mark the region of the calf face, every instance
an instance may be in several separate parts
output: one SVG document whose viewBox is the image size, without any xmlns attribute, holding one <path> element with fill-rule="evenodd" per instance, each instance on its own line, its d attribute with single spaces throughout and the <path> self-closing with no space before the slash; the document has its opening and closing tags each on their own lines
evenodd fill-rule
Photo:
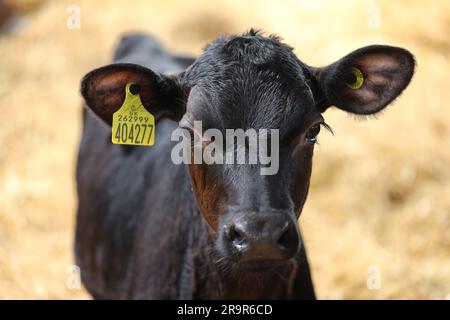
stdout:
<svg viewBox="0 0 450 320">
<path fill-rule="evenodd" d="M 253 31 L 243 35 L 219 38 L 206 47 L 204 52 L 185 72 L 171 77 L 155 73 L 141 66 L 129 64 L 115 64 L 97 69 L 86 75 L 82 82 L 81 91 L 89 108 L 105 122 L 111 124 L 112 115 L 123 104 L 125 84 L 132 82 L 139 85 L 142 103 L 158 118 L 169 117 L 194 134 L 199 135 L 194 129 L 194 121 L 201 121 L 204 130 L 213 128 L 226 135 L 226 129 L 278 129 L 278 147 L 279 169 L 272 175 L 261 175 L 261 164 L 242 165 L 234 164 L 189 164 L 189 171 L 199 211 L 217 235 L 215 247 L 221 261 L 225 261 L 238 268 L 270 267 L 284 263 L 295 256 L 301 244 L 297 222 L 308 193 L 314 146 L 321 127 L 327 127 L 322 114 L 331 104 L 350 113 L 362 115 L 374 114 L 383 109 L 398 96 L 409 83 L 414 71 L 414 58 L 408 51 L 395 47 L 378 45 L 361 48 L 325 68 L 313 68 L 300 61 L 289 46 L 285 45 L 276 36 L 265 37 Z M 276 143 L 270 135 L 270 143 Z"/>
</svg>

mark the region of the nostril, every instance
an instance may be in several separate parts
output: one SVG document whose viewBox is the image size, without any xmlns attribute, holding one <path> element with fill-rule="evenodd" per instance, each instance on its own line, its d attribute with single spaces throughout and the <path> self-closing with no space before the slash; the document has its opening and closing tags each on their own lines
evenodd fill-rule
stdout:
<svg viewBox="0 0 450 320">
<path fill-rule="evenodd" d="M 289 232 L 286 230 L 281 236 L 278 240 L 277 244 L 280 249 L 284 251 L 285 250 L 287 250 L 287 248 L 289 245 Z"/>
<path fill-rule="evenodd" d="M 229 237 L 229 238 L 232 243 L 236 248 L 241 249 L 246 245 L 247 241 L 245 236 L 242 231 L 238 230 L 234 225 L 232 226 L 231 226 L 228 233 Z"/>
<path fill-rule="evenodd" d="M 293 250 L 298 246 L 298 241 L 296 235 L 288 225 L 283 229 L 283 231 L 277 242 L 277 244 L 280 250 L 284 251 L 288 251 Z"/>
</svg>

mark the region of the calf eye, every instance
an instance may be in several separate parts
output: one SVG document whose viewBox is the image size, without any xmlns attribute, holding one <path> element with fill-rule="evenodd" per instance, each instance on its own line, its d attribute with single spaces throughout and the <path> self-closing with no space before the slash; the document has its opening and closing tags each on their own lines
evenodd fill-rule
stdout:
<svg viewBox="0 0 450 320">
<path fill-rule="evenodd" d="M 310 128 L 306 134 L 306 139 L 308 143 L 315 144 L 317 141 L 317 135 L 319 134 L 320 130 L 320 124 L 315 124 Z"/>
</svg>

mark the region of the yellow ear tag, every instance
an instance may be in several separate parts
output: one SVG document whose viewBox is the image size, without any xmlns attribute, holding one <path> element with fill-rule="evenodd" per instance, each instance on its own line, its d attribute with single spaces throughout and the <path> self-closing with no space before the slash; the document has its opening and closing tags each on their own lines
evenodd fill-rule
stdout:
<svg viewBox="0 0 450 320">
<path fill-rule="evenodd" d="M 362 72 L 358 68 L 354 67 L 351 68 L 353 74 L 355 78 L 355 81 L 352 83 L 347 83 L 347 86 L 352 89 L 358 89 L 363 85 L 364 81 L 364 77 Z"/>
<path fill-rule="evenodd" d="M 125 90 L 126 94 L 125 99 L 121 107 L 113 114 L 112 125 L 112 143 L 117 144 L 131 145 L 146 146 L 150 146 L 154 144 L 155 119 L 153 115 L 145 109 L 141 101 L 139 93 L 139 86 L 133 83 L 128 83 Z"/>
</svg>

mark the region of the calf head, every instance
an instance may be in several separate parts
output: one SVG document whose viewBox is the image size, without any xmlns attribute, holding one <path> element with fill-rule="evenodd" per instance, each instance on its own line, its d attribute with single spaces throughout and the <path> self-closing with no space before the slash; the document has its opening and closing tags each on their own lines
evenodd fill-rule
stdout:
<svg viewBox="0 0 450 320">
<path fill-rule="evenodd" d="M 412 78 L 415 64 L 413 56 L 407 51 L 397 47 L 377 45 L 360 48 L 332 64 L 322 68 L 311 67 L 299 60 L 290 48 L 274 36 L 266 37 L 254 31 L 242 35 L 219 38 L 207 46 L 203 54 L 185 71 L 175 76 L 158 74 L 141 66 L 129 64 L 115 64 L 97 69 L 86 75 L 82 82 L 81 92 L 89 108 L 105 122 L 111 124 L 112 114 L 122 105 L 126 83 L 132 82 L 139 85 L 142 103 L 158 118 L 169 117 L 194 134 L 194 121 L 201 121 L 204 130 L 213 128 L 224 134 L 227 129 L 278 129 L 276 139 L 271 135 L 270 143 L 278 143 L 279 169 L 271 174 L 261 174 L 261 164 L 189 164 L 189 171 L 194 192 L 200 212 L 217 236 L 215 247 L 222 258 L 241 268 L 279 265 L 286 262 L 295 256 L 301 244 L 297 222 L 307 196 L 311 174 L 313 150 L 321 127 L 327 127 L 322 114 L 328 107 L 333 106 L 357 115 L 372 115 L 383 109 L 404 90 Z M 217 142 L 211 139 L 208 143 Z"/>
</svg>

